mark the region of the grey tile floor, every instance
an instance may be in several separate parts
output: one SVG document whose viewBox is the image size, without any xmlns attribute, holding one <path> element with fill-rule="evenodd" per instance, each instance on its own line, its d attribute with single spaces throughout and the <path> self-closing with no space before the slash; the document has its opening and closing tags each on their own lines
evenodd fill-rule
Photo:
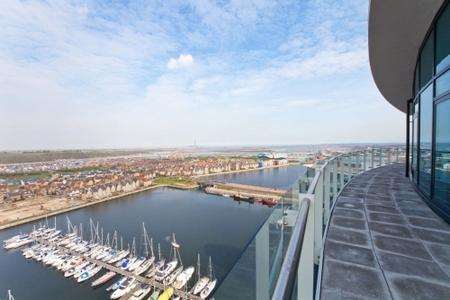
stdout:
<svg viewBox="0 0 450 300">
<path fill-rule="evenodd" d="M 398 164 L 373 169 L 354 178 L 341 194 L 332 213 L 330 226 L 325 241 L 323 268 L 321 287 L 321 299 L 450 299 L 450 226 L 435 214 L 415 191 L 412 185 L 404 175 L 404 166 Z"/>
</svg>

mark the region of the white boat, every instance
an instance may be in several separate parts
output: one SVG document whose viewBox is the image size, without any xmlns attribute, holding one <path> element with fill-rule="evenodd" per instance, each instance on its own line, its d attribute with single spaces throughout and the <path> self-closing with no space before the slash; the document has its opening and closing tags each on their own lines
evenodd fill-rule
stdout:
<svg viewBox="0 0 450 300">
<path fill-rule="evenodd" d="M 143 257 L 139 257 L 141 258 L 138 258 L 131 264 L 130 265 L 128 268 L 128 269 L 131 273 L 133 271 L 145 262 L 145 258 Z"/>
<path fill-rule="evenodd" d="M 45 258 L 42 259 L 42 261 L 45 265 L 49 265 L 53 263 L 58 257 L 59 250 L 55 250 L 53 251 L 48 253 Z"/>
<path fill-rule="evenodd" d="M 155 259 L 155 257 L 151 257 L 144 262 L 137 268 L 134 270 L 134 274 L 139 275 L 140 275 L 147 271 L 152 265 Z"/>
<path fill-rule="evenodd" d="M 138 258 L 134 257 L 130 257 L 132 258 L 126 258 L 121 261 L 117 264 L 115 265 L 117 266 L 124 270 L 127 270 L 131 264 L 133 264 L 136 260 Z"/>
<path fill-rule="evenodd" d="M 55 230 L 51 232 L 46 235 L 46 238 L 47 240 L 57 236 L 62 232 L 59 230 Z"/>
<path fill-rule="evenodd" d="M 97 274 L 102 268 L 101 266 L 97 266 L 83 273 L 78 277 L 77 281 L 80 283 L 85 281 L 91 278 Z"/>
<path fill-rule="evenodd" d="M 95 268 L 96 265 L 94 264 L 89 264 L 89 265 L 83 268 L 78 271 L 73 275 L 75 279 L 78 279 L 81 275 L 82 274 L 86 272 L 90 271 Z"/>
<path fill-rule="evenodd" d="M 30 244 L 34 242 L 34 239 L 30 238 L 25 238 L 12 242 L 8 243 L 4 245 L 4 248 L 10 250 L 8 249 L 13 249 L 17 248 Z"/>
<path fill-rule="evenodd" d="M 111 249 L 108 247 L 104 247 L 95 257 L 96 260 L 101 260 L 108 255 Z"/>
<path fill-rule="evenodd" d="M 93 282 L 91 284 L 92 287 L 96 287 L 101 285 L 105 283 L 111 279 L 116 275 L 116 273 L 112 271 L 109 271 L 97 279 Z"/>
<path fill-rule="evenodd" d="M 183 271 L 183 266 L 181 266 L 179 267 L 169 275 L 165 278 L 164 277 L 163 284 L 166 286 L 171 285 L 176 279 L 179 274 Z"/>
<path fill-rule="evenodd" d="M 151 287 L 150 285 L 146 284 L 140 284 L 138 289 L 127 299 L 130 300 L 139 300 L 143 299 L 150 293 Z"/>
<path fill-rule="evenodd" d="M 130 292 L 136 285 L 137 283 L 135 279 L 133 278 L 129 278 L 124 282 L 111 294 L 110 298 L 113 299 L 118 299 Z"/>
<path fill-rule="evenodd" d="M 75 268 L 70 268 L 69 270 L 65 271 L 64 276 L 65 277 L 67 278 L 72 276 L 74 275 L 76 271 Z"/>
<path fill-rule="evenodd" d="M 23 254 L 26 259 L 32 258 L 34 254 L 34 250 L 32 249 L 30 249 L 25 252 Z"/>
<path fill-rule="evenodd" d="M 187 268 L 177 276 L 175 282 L 173 283 L 173 287 L 176 289 L 181 289 L 185 286 L 192 276 L 195 270 L 193 266 L 191 266 Z"/>
<path fill-rule="evenodd" d="M 69 277 L 77 273 L 81 270 L 88 266 L 90 263 L 89 261 L 86 261 L 79 263 L 75 266 L 67 270 L 64 275 L 65 277 Z"/>
<path fill-rule="evenodd" d="M 116 290 L 117 288 L 127 280 L 127 277 L 126 276 L 122 276 L 120 279 L 113 284 L 107 288 L 106 287 L 106 291 Z"/>
<path fill-rule="evenodd" d="M 155 274 L 155 278 L 157 281 L 161 281 L 172 272 L 174 271 L 178 264 L 178 260 L 173 260 L 163 266 L 162 268 L 157 269 Z"/>
<path fill-rule="evenodd" d="M 98 245 L 91 245 L 90 247 L 90 251 L 85 255 L 88 256 L 92 258 L 94 258 L 102 251 L 103 247 L 104 246 Z"/>
<path fill-rule="evenodd" d="M 116 256 L 109 261 L 108 262 L 108 263 L 113 264 L 118 262 L 127 257 L 130 253 L 130 251 L 128 250 L 122 250 L 118 252 Z"/>
<path fill-rule="evenodd" d="M 149 269 L 145 276 L 148 278 L 152 278 L 155 274 L 157 270 L 163 267 L 165 263 L 165 259 L 164 258 L 160 260 L 154 265 L 154 266 Z"/>
<path fill-rule="evenodd" d="M 102 261 L 107 262 L 113 258 L 117 255 L 117 253 L 114 249 L 110 249 L 107 254 L 106 256 L 101 259 Z"/>
<path fill-rule="evenodd" d="M 191 290 L 191 293 L 195 295 L 199 294 L 206 286 L 209 282 L 210 280 L 209 278 L 205 276 L 206 277 L 202 277 L 199 279 Z"/>
<path fill-rule="evenodd" d="M 76 269 L 75 268 L 76 266 L 82 263 L 84 259 L 81 257 L 73 257 L 73 258 L 69 260 L 69 261 L 59 268 L 61 271 L 65 272 L 72 268 Z"/>
<path fill-rule="evenodd" d="M 206 286 L 200 293 L 200 297 L 203 299 L 207 298 L 210 295 L 214 289 L 216 285 L 217 281 L 218 280 L 214 279 L 210 281 Z"/>
<path fill-rule="evenodd" d="M 28 234 L 20 234 L 16 235 L 10 238 L 3 241 L 5 245 L 11 243 L 28 238 Z"/>
<path fill-rule="evenodd" d="M 81 252 L 81 250 L 86 248 L 88 244 L 88 242 L 86 241 L 80 241 L 80 242 L 75 245 L 76 246 L 71 247 L 71 250 L 77 252 Z"/>
</svg>

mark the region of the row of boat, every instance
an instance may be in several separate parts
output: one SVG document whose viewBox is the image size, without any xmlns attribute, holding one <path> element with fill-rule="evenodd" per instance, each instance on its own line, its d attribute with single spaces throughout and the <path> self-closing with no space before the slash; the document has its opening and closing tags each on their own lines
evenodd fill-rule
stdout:
<svg viewBox="0 0 450 300">
<path fill-rule="evenodd" d="M 86 242 L 75 228 L 69 226 L 68 234 L 62 234 L 56 227 L 41 226 L 28 234 L 19 234 L 4 241 L 4 248 L 11 249 L 26 246 L 22 250 L 23 256 L 28 259 L 33 259 L 47 266 L 55 268 L 63 273 L 65 277 L 72 278 L 80 283 L 90 280 L 105 268 L 106 272 L 91 282 L 91 286 L 95 288 L 107 283 L 118 275 L 114 270 L 120 269 L 127 272 L 127 276 L 122 276 L 107 288 L 111 299 L 118 299 L 126 296 L 131 300 L 144 299 L 159 299 L 164 300 L 179 299 L 179 296 L 174 296 L 176 289 L 198 296 L 203 299 L 208 298 L 216 286 L 217 280 L 213 277 L 211 258 L 209 264 L 209 276 L 200 276 L 200 257 L 198 256 L 197 268 L 190 266 L 185 268 L 182 263 L 179 251 L 180 246 L 176 241 L 173 233 L 171 243 L 171 259 L 167 260 L 161 255 L 160 247 L 158 243 L 158 260 L 153 251 L 153 240 L 149 239 L 143 223 L 143 231 L 145 254 L 141 256 L 137 255 L 135 248 L 135 238 L 131 247 L 124 249 L 122 241 L 119 249 L 116 231 L 110 244 L 108 234 L 106 243 L 103 238 L 103 231 L 99 239 L 98 229 L 91 225 L 91 236 L 98 236 Z M 164 290 L 160 290 L 151 284 L 152 279 L 164 285 Z M 188 285 L 197 269 L 197 280 L 189 290 Z M 93 227 L 96 233 L 92 234 Z"/>
</svg>

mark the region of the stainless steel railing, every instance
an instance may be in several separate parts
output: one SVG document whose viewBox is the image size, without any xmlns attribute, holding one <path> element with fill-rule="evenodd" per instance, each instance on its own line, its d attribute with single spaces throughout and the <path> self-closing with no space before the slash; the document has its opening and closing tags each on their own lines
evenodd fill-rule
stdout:
<svg viewBox="0 0 450 300">
<path fill-rule="evenodd" d="M 319 266 L 318 278 L 315 278 L 315 267 L 321 264 L 322 253 L 324 242 L 324 233 L 332 212 L 332 207 L 340 193 L 354 176 L 374 168 L 402 161 L 405 156 L 403 150 L 397 148 L 391 149 L 373 149 L 365 150 L 339 155 L 328 160 L 318 168 L 306 194 L 301 194 L 299 199 L 301 208 L 296 220 L 294 229 L 283 262 L 273 294 L 271 299 L 315 299 L 315 282 L 320 282 L 321 269 Z M 317 299 L 321 289 L 317 288 Z"/>
<path fill-rule="evenodd" d="M 404 150 L 386 148 L 382 149 L 376 148 L 342 154 L 324 161 L 313 170 L 311 177 L 307 171 L 291 188 L 262 224 L 239 258 L 220 284 L 214 295 L 214 299 L 256 299 L 260 300 L 277 299 L 313 299 L 321 296 L 315 292 L 321 289 L 315 286 L 316 282 L 320 282 L 321 271 L 321 261 L 325 234 L 334 204 L 337 198 L 346 185 L 354 176 L 370 169 L 400 161 L 404 158 Z"/>
</svg>

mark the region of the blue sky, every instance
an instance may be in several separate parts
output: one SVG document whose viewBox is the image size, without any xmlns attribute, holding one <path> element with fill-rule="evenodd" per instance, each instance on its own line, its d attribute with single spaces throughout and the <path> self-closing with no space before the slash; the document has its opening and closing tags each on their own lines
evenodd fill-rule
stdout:
<svg viewBox="0 0 450 300">
<path fill-rule="evenodd" d="M 368 2 L 360 0 L 330 1 L 285 0 L 235 1 L 73 1 L 1 0 L 0 8 L 0 149 L 144 147 L 191 145 L 195 140 L 202 145 L 238 145 L 367 142 L 402 142 L 404 134 L 404 115 L 384 101 L 373 83 L 368 62 L 367 43 L 367 24 Z"/>
</svg>

